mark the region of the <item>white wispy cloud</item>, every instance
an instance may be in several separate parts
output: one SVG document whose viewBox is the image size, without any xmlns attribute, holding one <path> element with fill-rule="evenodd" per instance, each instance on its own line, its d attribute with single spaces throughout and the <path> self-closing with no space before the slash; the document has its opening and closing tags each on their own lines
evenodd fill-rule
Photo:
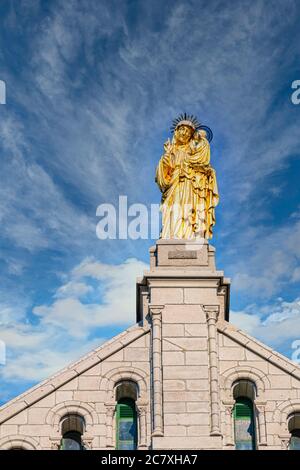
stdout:
<svg viewBox="0 0 300 470">
<path fill-rule="evenodd" d="M 283 347 L 288 340 L 290 343 L 290 353 L 292 353 L 291 345 L 293 340 L 300 338 L 300 298 L 297 298 L 292 301 L 286 301 L 279 297 L 276 302 L 261 307 L 253 305 L 248 307 L 243 311 L 232 311 L 230 315 L 231 321 L 236 325 L 255 337 L 265 342 L 273 348 L 278 348 Z"/>
<path fill-rule="evenodd" d="M 0 192 L 0 218 L 3 226 L 2 235 L 17 247 L 25 248 L 31 252 L 42 249 L 62 243 L 67 246 L 71 238 L 76 243 L 73 235 L 75 231 L 79 234 L 94 232 L 94 225 L 89 217 L 67 200 L 61 189 L 42 166 L 33 161 L 28 153 L 29 145 L 26 141 L 25 131 L 21 129 L 16 118 L 13 122 L 9 117 L 1 122 L 0 129 L 4 138 L 4 144 L 2 166 L 2 182 Z"/>
<path fill-rule="evenodd" d="M 93 287 L 86 284 L 82 282 L 78 282 L 70 281 L 68 283 L 60 287 L 59 288 L 56 293 L 56 297 L 71 297 L 80 298 L 80 297 L 85 295 L 88 293 L 93 291 Z"/>
<path fill-rule="evenodd" d="M 244 233 L 243 236 L 235 248 L 234 259 L 234 263 L 232 267 L 232 284 L 235 291 L 245 292 L 253 298 L 269 298 L 287 288 L 292 283 L 297 283 L 299 279 L 300 247 L 299 248 L 300 232 L 300 221 L 294 218 L 290 218 L 287 222 L 285 226 L 274 227 L 258 226 Z M 246 253 L 241 259 L 238 254 L 239 252 Z"/>
<path fill-rule="evenodd" d="M 100 345 L 104 339 L 100 337 L 92 338 L 94 329 L 103 326 L 113 327 L 119 325 L 127 326 L 136 322 L 135 289 L 136 277 L 141 275 L 147 265 L 135 259 L 129 259 L 120 265 L 107 265 L 90 258 L 84 260 L 69 273 L 65 273 L 64 278 L 69 280 L 59 287 L 54 294 L 52 305 L 37 305 L 31 310 L 36 320 L 30 323 L 27 319 L 26 311 L 20 307 L 18 311 L 14 306 L 4 305 L 0 309 L 0 339 L 5 342 L 7 351 L 7 364 L 0 368 L 2 379 L 8 382 L 32 380 L 36 381 L 46 377 L 81 355 Z M 97 303 L 84 302 L 81 298 L 97 289 Z M 97 286 L 89 284 L 97 282 Z"/>
<path fill-rule="evenodd" d="M 115 266 L 97 262 L 88 258 L 72 271 L 72 277 L 78 282 L 71 281 L 58 289 L 58 295 L 69 290 L 69 295 L 65 295 L 64 298 L 56 300 L 49 306 L 36 306 L 32 311 L 41 318 L 44 325 L 53 325 L 58 328 L 68 331 L 72 336 L 84 338 L 94 328 L 106 325 L 124 325 L 135 322 L 135 285 L 136 279 L 147 266 L 143 263 L 134 259 L 130 259 L 120 265 Z M 92 290 L 88 284 L 88 279 L 99 281 L 99 291 L 95 302 L 85 302 L 79 299 L 82 295 L 84 290 L 87 292 Z M 85 279 L 85 284 L 77 281 Z"/>
</svg>

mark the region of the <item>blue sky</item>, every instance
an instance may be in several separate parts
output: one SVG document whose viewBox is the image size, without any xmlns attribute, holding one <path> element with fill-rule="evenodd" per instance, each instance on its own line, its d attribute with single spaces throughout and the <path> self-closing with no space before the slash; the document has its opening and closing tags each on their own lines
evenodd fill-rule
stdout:
<svg viewBox="0 0 300 470">
<path fill-rule="evenodd" d="M 212 243 L 217 248 L 217 264 L 232 281 L 231 302 L 231 321 L 291 358 L 292 342 L 300 338 L 300 159 L 300 107 L 291 102 L 292 82 L 300 79 L 300 5 L 296 0 L 209 1 L 152 1 L 52 0 L 2 0 L 0 4 L 0 80 L 5 81 L 7 89 L 6 104 L 0 106 L 0 150 L 1 172 L 0 199 L 1 241 L 0 264 L 0 339 L 6 343 L 8 361 L 0 367 L 1 380 L 0 401 L 4 402 L 100 344 L 135 321 L 135 279 L 148 265 L 148 249 L 155 240 L 99 240 L 96 236 L 96 207 L 102 203 L 116 204 L 120 195 L 127 195 L 129 203 L 158 203 L 161 196 L 154 182 L 154 172 L 173 118 L 183 111 L 192 113 L 213 129 L 212 163 L 216 170 L 221 200 L 216 212 L 217 222 Z"/>
</svg>

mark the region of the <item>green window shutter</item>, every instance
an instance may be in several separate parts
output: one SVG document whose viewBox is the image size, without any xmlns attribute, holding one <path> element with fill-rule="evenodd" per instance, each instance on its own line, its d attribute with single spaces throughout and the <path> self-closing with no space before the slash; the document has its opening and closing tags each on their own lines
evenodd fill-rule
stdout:
<svg viewBox="0 0 300 470">
<path fill-rule="evenodd" d="M 119 406 L 119 417 L 122 418 L 133 418 L 134 416 L 134 410 L 131 404 L 125 403 L 120 403 Z"/>
<path fill-rule="evenodd" d="M 119 450 L 132 450 L 136 449 L 137 445 L 137 417 L 135 405 L 135 401 L 128 398 L 124 398 L 120 399 L 117 405 L 117 412 L 116 417 L 117 421 L 116 430 L 116 448 Z"/>
<path fill-rule="evenodd" d="M 238 400 L 235 406 L 235 419 L 247 419 L 252 418 L 252 404 L 251 402 L 249 403 L 242 399 L 241 398 L 239 402 Z"/>
<path fill-rule="evenodd" d="M 236 450 L 255 450 L 255 422 L 253 408 L 253 404 L 251 400 L 247 398 L 243 397 L 238 397 L 236 401 L 234 409 L 234 420 L 235 440 Z"/>
</svg>

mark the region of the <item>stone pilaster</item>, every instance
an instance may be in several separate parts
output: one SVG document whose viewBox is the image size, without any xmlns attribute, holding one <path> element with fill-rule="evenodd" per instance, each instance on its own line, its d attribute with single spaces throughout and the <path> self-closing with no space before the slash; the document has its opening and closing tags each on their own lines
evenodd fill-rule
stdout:
<svg viewBox="0 0 300 470">
<path fill-rule="evenodd" d="M 233 413 L 235 402 L 234 400 L 230 400 L 232 401 L 224 402 L 225 410 L 225 441 L 224 443 L 226 447 L 230 448 L 234 448 L 235 444 L 234 439 L 234 434 L 233 417 Z"/>
<path fill-rule="evenodd" d="M 162 321 L 162 311 L 165 306 L 159 305 L 150 305 L 149 306 L 152 322 L 152 365 L 153 387 L 153 431 L 152 436 L 163 436 L 163 403 L 162 370 Z"/>
<path fill-rule="evenodd" d="M 219 378 L 218 380 L 219 373 L 218 362 L 217 339 L 217 332 L 216 323 L 218 318 L 219 312 L 219 305 L 204 305 L 203 308 L 206 314 L 208 326 L 209 369 L 210 373 L 209 375 L 210 387 L 211 413 L 211 435 L 216 436 L 221 435 L 220 428 L 220 410 L 219 403 L 220 405 L 219 392 Z"/>
<path fill-rule="evenodd" d="M 115 405 L 110 404 L 106 404 L 106 447 L 109 448 L 114 448 L 113 441 L 113 422 L 115 411 Z"/>
<path fill-rule="evenodd" d="M 259 439 L 258 444 L 261 448 L 261 446 L 265 446 L 267 445 L 267 441 L 266 422 L 265 409 L 266 403 L 260 403 L 255 401 L 255 405 L 257 412 L 258 427 L 259 433 Z"/>
<path fill-rule="evenodd" d="M 147 449 L 147 444 L 146 440 L 147 432 L 146 425 L 147 409 L 147 405 L 141 404 L 137 402 L 137 408 L 139 423 L 139 441 L 138 448 L 142 450 L 143 449 Z"/>
</svg>

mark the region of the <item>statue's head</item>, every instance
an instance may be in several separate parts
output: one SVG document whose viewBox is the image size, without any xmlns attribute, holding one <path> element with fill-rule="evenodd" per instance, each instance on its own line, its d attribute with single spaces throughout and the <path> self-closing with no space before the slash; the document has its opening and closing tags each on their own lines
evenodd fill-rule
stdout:
<svg viewBox="0 0 300 470">
<path fill-rule="evenodd" d="M 190 126 L 185 124 L 182 124 L 177 127 L 175 131 L 175 137 L 177 142 L 181 144 L 185 144 L 189 142 L 191 139 L 194 133 L 194 129 Z"/>
<path fill-rule="evenodd" d="M 176 142 L 180 144 L 187 144 L 191 139 L 194 133 L 200 125 L 197 120 L 197 118 L 192 115 L 189 115 L 185 113 L 179 116 L 178 118 L 173 121 L 172 130 L 174 133 Z"/>
<path fill-rule="evenodd" d="M 213 134 L 210 128 L 206 126 L 200 124 L 195 116 L 184 113 L 174 120 L 171 129 L 175 136 L 176 141 L 181 144 L 186 144 L 191 140 L 194 135 L 195 139 L 198 135 L 199 139 L 205 137 L 210 143 L 213 137 Z"/>
</svg>

